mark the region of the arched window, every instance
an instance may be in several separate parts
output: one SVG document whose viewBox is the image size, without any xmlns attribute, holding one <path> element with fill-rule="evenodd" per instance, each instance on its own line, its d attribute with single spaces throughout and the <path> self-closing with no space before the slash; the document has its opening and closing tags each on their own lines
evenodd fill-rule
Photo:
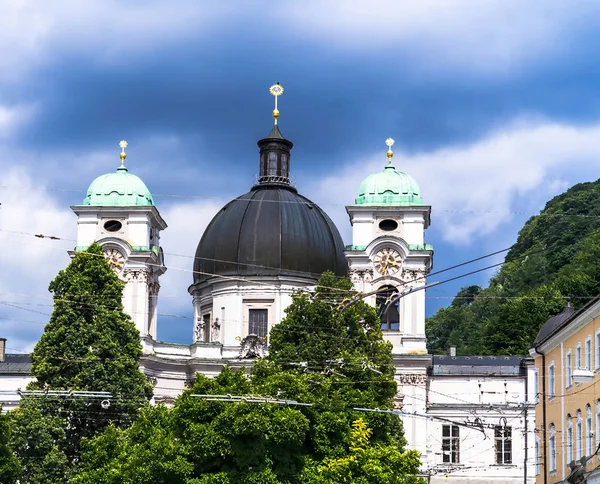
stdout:
<svg viewBox="0 0 600 484">
<path fill-rule="evenodd" d="M 289 170 L 288 159 L 288 155 L 284 153 L 281 156 L 281 170 L 280 175 L 286 177 L 284 176 L 288 176 Z"/>
<path fill-rule="evenodd" d="M 277 167 L 277 154 L 274 152 L 269 152 L 268 159 L 268 170 L 267 175 L 272 176 L 276 175 Z"/>
<path fill-rule="evenodd" d="M 398 292 L 396 288 L 392 286 L 384 286 L 379 289 L 376 296 L 376 306 L 378 309 L 381 321 L 381 326 L 382 330 L 397 331 L 400 329 L 399 320 L 399 307 L 400 301 L 398 300 L 392 304 L 389 304 L 393 296 L 398 294 Z"/>
<path fill-rule="evenodd" d="M 590 407 L 589 403 L 586 407 L 586 456 L 592 456 L 594 451 L 593 446 L 593 436 L 594 434 L 593 429 L 591 405 Z"/>
<path fill-rule="evenodd" d="M 576 459 L 579 460 L 582 456 L 583 445 L 582 444 L 583 424 L 581 412 L 580 410 L 577 411 L 576 434 Z"/>
<path fill-rule="evenodd" d="M 566 448 L 567 464 L 573 461 L 573 427 L 572 418 L 570 414 L 567 415 L 566 439 Z"/>
<path fill-rule="evenodd" d="M 556 471 L 556 438 L 555 427 L 552 422 L 549 426 L 549 469 L 551 472 Z"/>
</svg>

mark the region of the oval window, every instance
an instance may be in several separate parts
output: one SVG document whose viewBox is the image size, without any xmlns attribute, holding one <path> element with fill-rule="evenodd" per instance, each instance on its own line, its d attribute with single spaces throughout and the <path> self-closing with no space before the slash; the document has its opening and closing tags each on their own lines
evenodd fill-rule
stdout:
<svg viewBox="0 0 600 484">
<path fill-rule="evenodd" d="M 398 228 L 398 224 L 395 220 L 387 219 L 386 220 L 382 220 L 379 224 L 379 228 L 384 231 L 392 231 L 397 229 Z"/>
<path fill-rule="evenodd" d="M 109 232 L 114 232 L 118 231 L 122 228 L 122 224 L 120 221 L 114 220 L 110 220 L 104 223 L 104 229 Z"/>
</svg>

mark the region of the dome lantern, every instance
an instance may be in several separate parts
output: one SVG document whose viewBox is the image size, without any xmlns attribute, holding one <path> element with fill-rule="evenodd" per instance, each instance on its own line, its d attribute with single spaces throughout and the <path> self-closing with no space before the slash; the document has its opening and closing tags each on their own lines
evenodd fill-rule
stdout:
<svg viewBox="0 0 600 484">
<path fill-rule="evenodd" d="M 275 97 L 275 108 L 273 112 L 274 125 L 267 137 L 257 142 L 260 150 L 260 158 L 258 186 L 265 185 L 272 185 L 287 186 L 293 189 L 290 184 L 290 152 L 294 144 L 284 137 L 278 127 L 277 121 L 280 115 L 277 102 L 278 98 L 284 91 L 283 87 L 278 83 L 270 87 L 269 91 Z"/>
</svg>

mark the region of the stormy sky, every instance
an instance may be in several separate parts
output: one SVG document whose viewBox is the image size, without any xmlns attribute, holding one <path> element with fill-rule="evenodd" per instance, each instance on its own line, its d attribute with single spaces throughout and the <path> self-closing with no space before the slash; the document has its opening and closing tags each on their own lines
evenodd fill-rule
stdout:
<svg viewBox="0 0 600 484">
<path fill-rule="evenodd" d="M 0 0 L 0 336 L 7 337 L 9 352 L 31 351 L 53 307 L 47 284 L 68 262 L 67 250 L 74 248 L 76 218 L 69 207 L 81 203 L 92 179 L 119 166 L 119 140 L 129 141 L 127 167 L 146 182 L 168 227 L 162 239 L 168 270 L 162 281 L 158 338 L 165 341 L 191 342 L 193 309 L 187 287 L 191 281 L 192 255 L 206 225 L 221 206 L 249 189 L 259 168 L 256 141 L 270 132 L 272 103 L 267 87 L 279 81 L 286 90 L 279 103 L 281 132 L 294 143 L 291 163 L 292 177 L 300 192 L 317 202 L 336 223 L 346 243 L 350 243 L 350 226 L 344 206 L 352 203 L 361 180 L 385 166 L 386 137 L 395 138 L 395 166 L 418 180 L 425 203 L 432 205 L 432 222 L 425 239 L 434 245 L 436 270 L 512 245 L 523 222 L 540 211 L 547 200 L 578 182 L 596 180 L 600 163 L 600 24 L 600 3 L 589 1 L 443 0 L 365 1 L 235 2 L 109 0 L 67 1 Z M 490 271 L 427 291 L 427 314 L 449 303 L 460 286 L 487 283 Z M 432 279 L 439 280 L 503 260 L 501 255 Z M 33 234 L 53 235 L 61 240 L 37 239 Z"/>
</svg>

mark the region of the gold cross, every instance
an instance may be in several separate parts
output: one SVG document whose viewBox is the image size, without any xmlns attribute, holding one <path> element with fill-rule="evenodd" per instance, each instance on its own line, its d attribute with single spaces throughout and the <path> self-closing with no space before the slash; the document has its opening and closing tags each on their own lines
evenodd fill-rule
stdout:
<svg viewBox="0 0 600 484">
<path fill-rule="evenodd" d="M 395 142 L 392 138 L 387 138 L 389 139 L 386 139 L 385 143 L 388 147 L 387 155 L 388 159 L 388 163 L 391 163 L 392 161 L 393 154 L 392 147 L 393 146 Z"/>
<path fill-rule="evenodd" d="M 278 83 L 276 83 L 269 88 L 269 92 L 275 97 L 275 109 L 274 109 L 272 114 L 274 119 L 274 124 L 277 125 L 277 120 L 279 116 L 278 103 L 278 97 L 284 92 L 284 88 Z"/>
<path fill-rule="evenodd" d="M 121 140 L 119 144 L 120 148 L 121 146 L 122 151 L 120 155 L 121 161 L 123 165 L 126 158 L 126 156 L 125 149 L 128 145 L 127 141 L 123 140 Z"/>
</svg>

